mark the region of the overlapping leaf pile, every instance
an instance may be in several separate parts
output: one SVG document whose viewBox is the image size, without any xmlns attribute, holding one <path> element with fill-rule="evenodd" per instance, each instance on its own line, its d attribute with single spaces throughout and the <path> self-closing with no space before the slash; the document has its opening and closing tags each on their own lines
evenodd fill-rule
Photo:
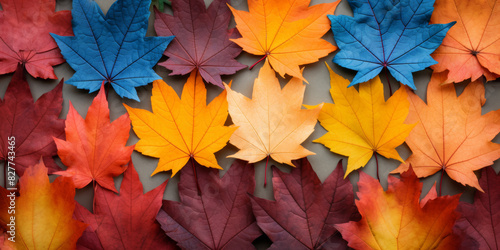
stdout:
<svg viewBox="0 0 500 250">
<path fill-rule="evenodd" d="M 500 10 L 500 0 L 461 1 L 457 0 L 349 0 L 354 17 L 333 14 L 339 2 L 310 5 L 309 0 L 248 0 L 248 11 L 230 0 L 213 0 L 207 8 L 203 0 L 154 0 L 161 10 L 151 6 L 151 0 L 116 0 L 105 15 L 94 0 L 73 0 L 72 10 L 56 11 L 55 0 L 0 0 L 0 75 L 15 72 L 0 103 L 0 158 L 4 163 L 4 188 L 0 186 L 0 248 L 6 249 L 253 249 L 255 240 L 265 234 L 272 243 L 271 249 L 498 249 L 500 240 L 500 177 L 491 166 L 500 156 L 500 144 L 493 142 L 500 131 L 500 109 L 484 113 L 482 106 L 486 103 L 485 83 L 500 76 L 500 40 L 497 32 Z M 329 67 L 332 102 L 302 107 L 307 83 L 302 65 L 314 63 L 337 48 L 322 37 L 330 28 L 340 50 L 332 61 L 341 66 L 358 71 L 352 82 L 342 78 Z M 26 74 L 39 78 L 57 78 L 52 67 L 65 61 L 76 71 L 67 83 L 92 92 L 99 90 L 83 117 L 69 100 L 68 114 L 63 114 L 63 81 L 34 101 Z M 147 193 L 131 160 L 134 149 L 144 155 L 160 159 L 152 175 L 166 171 L 179 177 L 179 201 L 163 200 L 167 180 Z M 322 184 L 314 169 L 325 166 L 334 168 L 332 163 L 311 165 L 306 156 L 316 154 L 302 145 L 314 131 L 317 121 L 328 131 L 315 141 L 348 158 L 345 174 L 341 161 Z M 267 182 L 268 162 L 272 159 L 291 172 L 272 167 L 273 200 L 259 198 L 256 191 L 254 163 L 266 159 L 264 186 Z M 247 67 L 236 59 L 242 51 L 261 56 L 262 65 L 256 78 L 226 84 L 222 79 Z M 152 82 L 151 107 L 129 102 L 123 105 L 127 112 L 111 120 L 108 94 L 113 88 L 118 96 L 140 101 L 138 92 L 146 93 L 142 87 Z M 444 173 L 476 194 L 473 203 L 459 202 L 460 195 L 441 196 Z M 420 98 L 410 89 L 416 89 L 412 73 L 430 66 L 434 71 L 427 86 L 427 98 Z M 391 172 L 401 177 L 389 176 L 387 191 L 382 188 L 379 175 L 379 154 L 400 165 Z M 170 75 L 186 75 L 181 96 L 175 91 L 170 78 L 161 79 L 153 68 L 157 63 L 170 71 Z M 93 202 L 90 210 L 75 201 L 75 193 L 91 183 L 93 187 Z M 218 152 L 229 143 L 236 146 L 232 166 L 219 166 Z M 438 172 L 442 175 L 437 192 L 436 185 L 420 200 L 423 184 L 418 180 Z M 369 162 L 375 156 L 377 180 L 358 170 Z M 145 37 L 151 8 L 155 14 L 154 27 L 159 37 Z M 252 99 L 237 92 L 235 85 L 248 85 L 253 84 Z M 405 161 L 396 149 L 405 142 L 412 153 Z M 390 95 L 387 99 L 379 74 L 384 68 Z M 346 177 L 359 172 L 358 193 Z M 389 72 L 402 85 L 392 94 Z M 136 145 L 131 145 L 129 137 L 132 130 L 139 139 Z M 469 80 L 458 95 L 454 84 Z M 164 14 L 165 3 L 171 6 L 172 14 Z M 50 184 L 49 174 L 61 175 Z M 219 93 L 209 103 L 211 90 Z M 275 76 L 290 77 L 286 84 Z M 236 27 L 229 29 L 233 13 Z M 207 82 L 225 89 L 205 87 Z M 57 155 L 65 169 L 52 158 Z M 162 53 L 169 58 L 159 63 Z M 479 180 L 474 171 L 482 169 Z"/>
</svg>

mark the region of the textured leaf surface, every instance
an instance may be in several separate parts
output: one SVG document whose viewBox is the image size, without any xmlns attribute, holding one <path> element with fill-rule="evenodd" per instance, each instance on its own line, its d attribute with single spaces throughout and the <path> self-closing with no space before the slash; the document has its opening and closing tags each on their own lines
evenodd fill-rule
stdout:
<svg viewBox="0 0 500 250">
<path fill-rule="evenodd" d="M 242 49 L 236 44 L 228 40 L 241 37 L 236 29 L 227 30 L 231 17 L 231 13 L 227 5 L 230 0 L 214 0 L 206 10 L 204 0 L 179 0 L 172 3 L 173 15 L 164 14 L 155 9 L 155 29 L 157 34 L 161 36 L 176 36 L 164 53 L 169 59 L 158 64 L 172 70 L 171 75 L 184 75 L 194 70 L 198 70 L 205 81 L 209 82 L 223 88 L 221 75 L 230 75 L 246 67 L 246 66 L 236 61 L 235 57 L 241 53 Z"/>
<path fill-rule="evenodd" d="M 194 167 L 190 163 L 180 172 L 179 193 L 181 202 L 164 200 L 162 209 L 158 214 L 157 219 L 165 233 L 174 240 L 182 249 L 255 249 L 251 242 L 262 234 L 255 220 L 247 193 L 253 193 L 255 186 L 253 165 L 236 160 L 221 179 L 218 170 L 203 168 L 198 165 Z M 198 191 L 196 179 L 197 178 L 200 189 Z"/>
<path fill-rule="evenodd" d="M 19 190 L 20 196 L 15 199 L 15 214 L 8 214 L 7 202 L 0 202 L 0 215 L 2 223 L 2 227 L 6 227 L 5 223 L 11 215 L 15 215 L 15 233 L 16 231 L 15 243 L 6 240 L 7 248 L 18 249 L 74 249 L 76 245 L 77 239 L 81 236 L 87 225 L 72 218 L 73 212 L 75 208 L 75 188 L 70 178 L 64 177 L 57 177 L 54 182 L 50 183 L 47 173 L 47 169 L 41 160 L 41 162 L 26 169 L 19 181 Z M 4 188 L 0 187 L 2 194 L 9 193 Z M 0 199 L 4 200 L 8 200 L 11 198 L 3 195 Z"/>
<path fill-rule="evenodd" d="M 175 249 L 175 244 L 167 238 L 156 221 L 156 216 L 161 207 L 163 195 L 167 182 L 144 194 L 142 185 L 138 175 L 131 161 L 128 167 L 124 174 L 120 189 L 120 194 L 118 195 L 113 192 L 98 186 L 96 187 L 94 197 L 94 214 L 90 213 L 87 209 L 78 204 L 75 213 L 75 218 L 89 225 L 85 232 L 78 242 L 78 248 L 83 249 Z"/>
<path fill-rule="evenodd" d="M 455 225 L 455 228 L 464 232 L 467 237 L 470 237 L 477 242 L 464 241 L 462 244 L 462 249 L 499 249 L 500 245 L 500 186 L 498 185 L 500 182 L 500 176 L 496 174 L 492 167 L 488 167 L 483 169 L 481 178 L 478 182 L 485 193 L 476 191 L 473 204 L 462 202 L 458 205 L 458 210 L 461 214 L 461 218 L 458 219 Z"/>
<path fill-rule="evenodd" d="M 329 29 L 329 24 L 326 15 L 333 14 L 340 1 L 332 3 L 319 4 L 309 7 L 310 0 L 285 1 L 283 0 L 252 0 L 248 2 L 249 12 L 245 11 L 237 10 L 231 7 L 236 23 L 236 27 L 243 37 L 232 40 L 250 54 L 266 56 L 274 70 L 284 78 L 285 74 L 305 80 L 299 67 L 301 65 L 312 63 L 334 51 L 336 47 L 321 38 Z"/>
<path fill-rule="evenodd" d="M 329 68 L 330 74 L 330 92 L 335 104 L 325 103 L 318 118 L 322 126 L 329 132 L 315 141 L 327 146 L 332 151 L 349 157 L 346 173 L 346 177 L 352 171 L 365 166 L 375 152 L 387 157 L 403 162 L 395 148 L 403 143 L 414 126 L 404 123 L 409 111 L 409 102 L 404 88 L 399 89 L 385 102 L 383 86 L 378 76 L 373 79 L 359 85 L 359 92 L 354 88 L 348 88 L 349 81 L 338 75 Z"/>
<path fill-rule="evenodd" d="M 162 53 L 173 37 L 145 37 L 148 24 L 150 0 L 117 0 L 110 8 L 105 16 L 95 1 L 87 0 L 73 0 L 73 31 L 76 36 L 63 36 L 53 35 L 65 59 L 76 72 L 67 82 L 81 89 L 86 89 L 90 92 L 97 91 L 103 81 L 109 82 L 118 95 L 139 101 L 135 87 L 142 86 L 160 78 L 152 68 L 160 58 Z"/>
<path fill-rule="evenodd" d="M 92 181 L 96 181 L 101 186 L 112 191 L 116 192 L 113 177 L 118 176 L 126 170 L 124 166 L 129 162 L 134 146 L 125 146 L 129 136 L 130 126 L 130 121 L 128 114 L 124 114 L 111 123 L 109 115 L 108 102 L 107 102 L 103 85 L 89 108 L 85 120 L 80 116 L 70 102 L 69 110 L 66 121 L 66 140 L 54 139 L 57 146 L 58 154 L 62 162 L 68 169 L 54 173 L 72 178 L 76 188 L 83 188 Z"/>
<path fill-rule="evenodd" d="M 430 55 L 441 43 L 452 23 L 428 25 L 433 9 L 434 0 L 400 0 L 394 6 L 392 0 L 350 0 L 349 3 L 354 13 L 354 17 L 342 15 L 338 16 L 329 15 L 335 40 L 340 49 L 333 61 L 343 67 L 358 71 L 358 72 L 349 86 L 365 82 L 375 77 L 385 68 L 391 73 L 394 78 L 403 84 L 415 89 L 412 73 L 437 63 Z"/>
<path fill-rule="evenodd" d="M 18 63 L 23 64 L 29 74 L 34 77 L 56 79 L 52 66 L 65 62 L 56 43 L 49 33 L 54 33 L 60 35 L 72 35 L 71 20 L 71 12 L 67 10 L 55 12 L 56 4 L 56 0 L 1 0 L 0 3 L 4 11 L 0 11 L 0 21 L 1 25 L 0 34 L 0 74 L 12 73 L 16 70 Z"/>
<path fill-rule="evenodd" d="M 452 232 L 452 228 L 459 215 L 455 210 L 459 202 L 459 195 L 438 197 L 434 185 L 424 198 L 420 200 L 422 185 L 411 169 L 401 174 L 401 180 L 389 174 L 388 181 L 388 188 L 385 192 L 379 182 L 365 173 L 360 171 L 360 178 L 358 184 L 359 191 L 357 195 L 356 205 L 362 217 L 361 221 L 335 225 L 343 237 L 349 242 L 349 246 L 355 249 L 455 249 L 460 243 L 460 238 Z"/>
<path fill-rule="evenodd" d="M 292 78 L 282 90 L 274 72 L 266 60 L 254 84 L 252 100 L 232 90 L 225 84 L 228 94 L 229 112 L 233 122 L 238 127 L 231 137 L 229 142 L 240 149 L 237 153 L 228 157 L 242 159 L 253 163 L 261 160 L 269 156 L 278 162 L 294 166 L 291 161 L 297 159 L 305 157 L 314 153 L 299 145 L 313 132 L 321 106 L 308 110 L 301 109 L 305 86 L 299 78 Z"/>
<path fill-rule="evenodd" d="M 277 168 L 273 168 L 273 181 L 274 201 L 251 196 L 253 209 L 258 224 L 274 243 L 269 249 L 347 249 L 347 245 L 333 224 L 345 223 L 352 220 L 359 220 L 359 214 L 355 206 L 353 188 L 349 180 L 343 178 L 343 171 L 341 161 L 336 168 L 327 178 L 323 185 L 313 170 L 306 157 L 294 163 L 298 166 L 289 174 L 281 172 Z"/>
<path fill-rule="evenodd" d="M 500 158 L 500 144 L 490 142 L 500 131 L 500 110 L 493 111 L 481 116 L 481 102 L 484 98 L 484 85 L 479 81 L 471 82 L 457 98 L 454 85 L 441 85 L 446 79 L 446 73 L 434 73 L 427 89 L 427 105 L 419 97 L 410 91 L 408 91 L 410 103 L 410 112 L 407 119 L 409 123 L 418 122 L 406 140 L 413 154 L 392 173 L 400 173 L 406 171 L 410 163 L 418 177 L 425 177 L 440 171 L 444 171 L 454 180 L 464 185 L 468 185 L 482 190 L 473 171 L 492 165 L 494 160 Z"/>
<path fill-rule="evenodd" d="M 434 6 L 435 10 L 431 18 L 431 23 L 458 21 L 450 30 L 444 39 L 442 44 L 432 55 L 439 63 L 432 67 L 435 71 L 440 72 L 448 70 L 448 76 L 445 82 L 460 82 L 470 78 L 474 81 L 484 75 L 487 80 L 494 80 L 499 77 L 500 71 L 500 34 L 498 31 L 498 26 L 500 22 L 500 1 L 496 0 L 462 1 L 454 0 L 437 0 Z"/>
<path fill-rule="evenodd" d="M 17 175 L 23 175 L 26 168 L 39 162 L 41 157 L 47 165 L 49 174 L 61 169 L 54 161 L 52 157 L 57 154 L 57 149 L 52 137 L 62 139 L 64 138 L 64 120 L 58 118 L 61 112 L 63 103 L 62 92 L 63 80 L 54 89 L 38 98 L 37 102 L 34 102 L 29 85 L 23 72 L 23 67 L 19 65 L 6 91 L 3 101 L 0 101 L 0 160 L 7 160 L 9 149 L 9 137 L 15 136 L 15 167 Z"/>
<path fill-rule="evenodd" d="M 236 128 L 223 126 L 228 116 L 226 94 L 225 90 L 208 105 L 206 103 L 206 88 L 200 75 L 194 70 L 185 85 L 180 99 L 174 89 L 161 80 L 154 82 L 151 101 L 153 112 L 145 110 L 132 108 L 126 105 L 125 106 L 131 118 L 134 130 L 140 140 L 136 146 L 136 150 L 148 156 L 160 158 L 158 165 L 152 175 L 162 171 L 171 171 L 174 176 L 192 158 L 202 165 L 213 168 L 222 169 L 217 162 L 214 153 L 223 148 Z"/>
</svg>

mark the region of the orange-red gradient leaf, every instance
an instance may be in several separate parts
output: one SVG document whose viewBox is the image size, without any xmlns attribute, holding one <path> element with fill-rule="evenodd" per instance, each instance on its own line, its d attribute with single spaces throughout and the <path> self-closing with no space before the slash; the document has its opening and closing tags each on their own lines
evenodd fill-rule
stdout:
<svg viewBox="0 0 500 250">
<path fill-rule="evenodd" d="M 109 111 L 104 89 L 104 85 L 102 85 L 98 95 L 96 96 L 88 110 L 85 120 L 79 115 L 70 102 L 69 111 L 66 120 L 66 140 L 55 139 L 59 156 L 63 164 L 67 166 L 66 171 L 59 171 L 54 173 L 64 176 L 72 177 L 76 188 L 83 188 L 92 181 L 96 181 L 101 186 L 112 191 L 116 192 L 113 177 L 117 176 L 124 172 L 127 167 L 123 167 L 129 162 L 134 146 L 125 146 L 129 136 L 130 126 L 130 120 L 128 114 L 124 114 L 114 121 L 110 123 Z"/>
</svg>

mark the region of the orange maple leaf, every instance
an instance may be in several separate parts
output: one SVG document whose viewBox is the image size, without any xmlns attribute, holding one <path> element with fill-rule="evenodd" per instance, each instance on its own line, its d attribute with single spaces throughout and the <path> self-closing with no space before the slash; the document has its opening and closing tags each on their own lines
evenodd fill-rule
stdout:
<svg viewBox="0 0 500 250">
<path fill-rule="evenodd" d="M 322 107 L 322 103 L 312 110 L 301 109 L 305 86 L 300 78 L 292 78 L 282 90 L 274 71 L 273 72 L 267 60 L 261 69 L 258 77 L 255 81 L 251 100 L 241 94 L 231 90 L 229 86 L 225 85 L 228 95 L 229 112 L 233 122 L 238 127 L 229 140 L 234 145 L 241 150 L 229 157 L 241 159 L 252 163 L 257 162 L 267 157 L 271 157 L 278 162 L 287 164 L 294 167 L 291 161 L 314 154 L 300 145 L 314 130 L 317 118 Z"/>
<path fill-rule="evenodd" d="M 162 171 L 172 170 L 172 176 L 185 166 L 190 158 L 207 167 L 221 169 L 214 154 L 225 146 L 231 135 L 236 128 L 223 126 L 228 117 L 226 94 L 225 90 L 207 106 L 206 99 L 207 91 L 201 76 L 198 71 L 193 71 L 184 86 L 181 99 L 177 94 L 174 89 L 161 80 L 154 81 L 151 100 L 153 112 L 146 110 L 132 108 L 124 105 L 131 117 L 134 131 L 140 139 L 136 146 L 136 150 L 147 156 L 160 158 L 158 165 L 152 175 Z"/>
<path fill-rule="evenodd" d="M 130 120 L 127 113 L 110 123 L 108 104 L 104 89 L 103 85 L 88 110 L 85 120 L 77 113 L 70 100 L 69 111 L 66 120 L 66 140 L 54 138 L 58 150 L 58 154 L 63 164 L 67 166 L 67 170 L 53 173 L 72 178 L 76 188 L 83 188 L 92 181 L 96 181 L 100 186 L 116 192 L 113 177 L 118 176 L 126 170 L 124 166 L 129 162 L 134 146 L 125 146 L 129 136 L 130 126 Z"/>
<path fill-rule="evenodd" d="M 437 0 L 434 5 L 434 11 L 431 18 L 431 23 L 441 23 L 458 21 L 448 32 L 441 45 L 431 56 L 440 63 L 431 66 L 435 71 L 440 72 L 447 70 L 449 71 L 446 83 L 457 82 L 457 83 L 470 78 L 474 81 L 484 75 L 487 80 L 494 80 L 500 76 L 500 32 L 498 32 L 498 24 L 500 21 L 500 0 L 494 0 L 462 1 L 455 0 Z"/>
<path fill-rule="evenodd" d="M 359 199 L 355 203 L 363 219 L 357 222 L 352 222 L 334 225 L 341 233 L 343 238 L 347 241 L 349 246 L 355 249 L 454 249 L 460 244 L 460 238 L 451 231 L 454 224 L 459 215 L 455 210 L 458 205 L 460 195 L 437 197 L 434 185 L 424 198 L 420 201 L 422 185 L 411 169 L 401 174 L 401 179 L 388 175 L 388 188 L 385 192 L 378 181 L 361 171 L 358 185 L 359 191 L 357 195 Z"/>
<path fill-rule="evenodd" d="M 418 122 L 405 141 L 413 153 L 407 160 L 391 173 L 401 173 L 407 170 L 410 163 L 418 177 L 425 177 L 441 171 L 441 175 L 445 172 L 454 180 L 464 185 L 469 185 L 482 191 L 474 171 L 493 164 L 494 160 L 500 158 L 500 144 L 490 142 L 500 131 L 500 110 L 493 111 L 481 116 L 481 101 L 484 96 L 484 85 L 479 81 L 471 82 L 458 98 L 453 84 L 440 85 L 446 78 L 446 73 L 434 73 L 427 88 L 427 104 L 411 91 L 407 89 L 410 102 L 410 111 L 406 122 L 411 123 Z"/>
<path fill-rule="evenodd" d="M 267 57 L 272 67 L 283 77 L 287 74 L 301 79 L 307 82 L 303 77 L 299 65 L 312 63 L 334 51 L 338 48 L 321 38 L 331 27 L 326 14 L 333 14 L 340 1 L 332 3 L 319 4 L 309 7 L 310 0 L 298 0 L 294 1 L 280 0 L 252 0 L 248 2 L 249 12 L 238 10 L 230 7 L 235 19 L 236 27 L 242 36 L 241 38 L 231 40 L 240 46 L 248 53 L 258 55 L 264 55 L 263 59 Z"/>
<path fill-rule="evenodd" d="M 6 238 L 13 236 L 8 231 L 12 229 L 9 225 L 11 216 L 15 216 L 15 224 L 13 228 L 15 232 L 15 242 L 5 240 L 3 249 L 75 249 L 77 241 L 87 226 L 85 223 L 73 219 L 73 214 L 76 203 L 74 199 L 75 193 L 75 188 L 73 183 L 70 178 L 64 177 L 57 177 L 54 182 L 50 183 L 47 173 L 48 170 L 42 160 L 41 162 L 27 169 L 19 181 L 19 190 L 20 196 L 15 198 L 14 213 L 9 214 L 9 204 L 11 199 L 7 195 L 15 195 L 15 191 L 8 191 L 0 186 L 0 193 L 2 202 L 0 202 L 0 220 L 3 227 L 7 228 Z"/>
</svg>

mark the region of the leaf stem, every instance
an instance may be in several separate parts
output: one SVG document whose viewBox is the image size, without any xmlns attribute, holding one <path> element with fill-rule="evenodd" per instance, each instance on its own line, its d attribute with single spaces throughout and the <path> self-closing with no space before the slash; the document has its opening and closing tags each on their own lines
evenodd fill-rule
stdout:
<svg viewBox="0 0 500 250">
<path fill-rule="evenodd" d="M 199 197 L 200 195 L 201 197 L 201 191 L 198 180 L 197 175 L 197 174 L 194 161 L 193 157 L 190 158 L 192 166 L 195 179 L 197 189 Z"/>
<path fill-rule="evenodd" d="M 269 54 L 265 54 L 264 56 L 248 68 L 250 69 L 248 70 L 252 70 L 252 68 L 265 59 L 268 55 Z"/>
<path fill-rule="evenodd" d="M 267 183 L 267 170 L 269 159 L 269 154 L 268 154 L 266 159 L 265 172 L 264 183 L 264 187 L 266 187 Z"/>
<path fill-rule="evenodd" d="M 94 180 L 92 181 L 94 194 L 93 195 L 93 211 L 91 212 L 96 213 L 95 209 L 96 201 L 96 190 L 97 186 L 96 185 L 96 181 Z"/>
<path fill-rule="evenodd" d="M 438 196 L 440 197 L 442 193 L 442 185 L 444 173 L 444 168 L 442 168 L 439 187 L 439 192 Z"/>
<path fill-rule="evenodd" d="M 389 89 L 390 95 L 391 97 L 393 93 L 392 90 L 391 84 L 389 78 L 389 71 L 386 67 L 384 71 L 385 71 L 385 73 L 387 82 Z"/>
<path fill-rule="evenodd" d="M 109 104 L 109 89 L 110 83 L 108 82 L 109 83 L 104 83 L 105 85 L 106 101 L 107 100 Z"/>
<path fill-rule="evenodd" d="M 374 152 L 376 163 L 376 172 L 378 181 L 380 182 L 379 171 L 379 165 L 378 161 L 377 152 Z"/>
</svg>

